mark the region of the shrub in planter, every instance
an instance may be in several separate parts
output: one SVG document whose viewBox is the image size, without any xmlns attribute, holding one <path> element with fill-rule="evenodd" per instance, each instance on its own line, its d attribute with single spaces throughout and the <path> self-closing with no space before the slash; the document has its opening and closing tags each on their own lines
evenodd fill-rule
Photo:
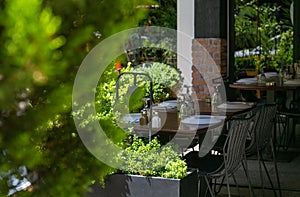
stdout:
<svg viewBox="0 0 300 197">
<path fill-rule="evenodd" d="M 133 136 L 132 144 L 125 149 L 118 159 L 126 162 L 122 163 L 123 169 L 122 168 L 123 173 L 132 174 L 142 175 L 147 176 L 158 176 L 168 178 L 183 178 L 186 174 L 187 167 L 185 161 L 181 159 L 177 152 L 175 151 L 173 147 L 169 145 L 161 146 L 161 145 L 157 138 L 155 138 L 147 144 L 141 137 Z"/>
<path fill-rule="evenodd" d="M 99 184 L 93 185 L 93 191 L 88 196 L 131 196 L 154 196 L 158 197 L 162 196 L 183 197 L 190 197 L 197 196 L 198 192 L 197 187 L 197 172 L 188 172 L 186 162 L 180 158 L 179 154 L 175 151 L 173 147 L 169 145 L 162 146 L 155 137 L 150 143 L 146 143 L 141 139 L 133 136 L 133 141 L 131 145 L 125 149 L 118 159 L 123 162 L 123 168 L 117 173 L 108 176 L 105 183 L 104 187 L 100 187 Z"/>
</svg>

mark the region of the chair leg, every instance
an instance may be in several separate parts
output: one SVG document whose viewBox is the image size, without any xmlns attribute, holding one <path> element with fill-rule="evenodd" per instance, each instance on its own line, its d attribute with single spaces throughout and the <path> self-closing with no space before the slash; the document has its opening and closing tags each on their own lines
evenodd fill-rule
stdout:
<svg viewBox="0 0 300 197">
<path fill-rule="evenodd" d="M 238 184 L 234 175 L 235 174 L 232 174 L 232 178 L 233 178 L 235 184 L 238 191 L 239 196 L 241 196 L 240 190 Z"/>
<path fill-rule="evenodd" d="M 264 193 L 264 183 L 262 171 L 262 167 L 261 160 L 262 160 L 261 156 L 261 152 L 259 150 L 257 153 L 258 158 L 259 170 L 261 182 L 262 193 L 264 197 L 265 196 Z"/>
<path fill-rule="evenodd" d="M 215 196 L 210 185 L 210 181 L 209 181 L 207 176 L 203 177 L 205 178 L 205 181 L 207 185 L 209 191 L 211 195 L 211 197 L 214 197 Z M 207 195 L 207 191 L 206 189 L 205 196 Z"/>
<path fill-rule="evenodd" d="M 273 159 L 275 170 L 277 182 L 279 190 L 279 193 L 280 197 L 282 196 L 280 184 L 278 171 L 277 162 L 274 150 L 274 148 L 272 140 L 270 142 L 271 148 Z M 274 186 L 269 173 L 265 163 L 262 157 L 261 158 L 261 163 L 262 163 L 266 174 L 271 186 L 275 196 L 277 196 L 276 190 Z"/>
<path fill-rule="evenodd" d="M 295 119 L 293 119 L 293 141 L 294 145 L 296 141 L 296 130 L 297 120 Z"/>
<path fill-rule="evenodd" d="M 295 117 L 286 117 L 286 121 L 284 131 L 285 131 L 284 142 L 284 150 L 286 150 L 287 152 L 288 148 L 293 144 L 291 143 L 295 143 L 296 135 L 296 122 Z"/>
<path fill-rule="evenodd" d="M 243 162 L 242 160 L 242 165 L 247 179 L 249 188 L 250 196 L 250 197 L 254 196 L 254 191 L 253 191 L 251 182 L 248 172 L 248 167 L 246 157 Z"/>
<path fill-rule="evenodd" d="M 217 190 L 216 178 L 215 180 L 214 189 L 214 193 L 217 194 L 220 192 L 224 182 L 225 176 L 224 177 L 223 175 L 222 180 L 218 189 Z"/>
<path fill-rule="evenodd" d="M 285 131 L 286 135 L 285 133 L 285 150 L 287 151 L 289 147 L 291 142 L 290 141 L 291 137 L 290 136 L 290 122 L 291 120 L 288 116 L 287 118 L 286 122 L 287 120 Z"/>
<path fill-rule="evenodd" d="M 273 143 L 271 138 L 271 146 L 273 159 L 275 170 L 277 182 L 278 187 L 279 191 L 279 196 L 282 197 L 281 186 L 279 176 L 277 162 L 276 154 L 275 153 Z"/>
<path fill-rule="evenodd" d="M 277 128 L 278 126 L 278 135 L 279 139 L 278 140 L 276 135 L 275 137 L 277 147 L 276 154 L 278 154 L 281 146 L 285 151 L 287 147 L 288 131 L 288 117 L 286 116 L 280 116 L 277 118 L 278 122 L 277 127 L 274 128 Z M 280 140 L 279 141 L 279 142 L 276 141 Z"/>
<path fill-rule="evenodd" d="M 269 181 L 275 196 L 277 196 L 277 193 L 276 192 L 272 181 L 267 168 L 265 163 L 262 159 L 261 163 L 262 162 L 265 172 Z"/>
<path fill-rule="evenodd" d="M 227 188 L 228 196 L 231 197 L 230 187 L 229 182 L 229 177 L 227 172 L 227 170 L 225 174 L 227 183 Z"/>
<path fill-rule="evenodd" d="M 199 176 L 198 178 L 198 197 L 205 196 L 206 197 L 207 196 L 208 186 L 205 190 L 205 192 L 203 196 L 201 189 L 202 190 L 203 189 L 201 185 L 202 184 L 200 180 L 204 181 L 203 180 L 202 178 L 201 180 Z M 205 183 L 207 186 L 206 180 Z"/>
<path fill-rule="evenodd" d="M 290 124 L 289 122 L 288 133 L 290 133 L 290 135 L 288 135 L 287 140 L 287 148 L 291 146 L 292 143 L 295 143 L 296 135 L 296 127 L 295 118 L 293 117 L 291 117 L 291 126 L 292 124 L 291 128 L 292 127 L 290 130 Z"/>
</svg>

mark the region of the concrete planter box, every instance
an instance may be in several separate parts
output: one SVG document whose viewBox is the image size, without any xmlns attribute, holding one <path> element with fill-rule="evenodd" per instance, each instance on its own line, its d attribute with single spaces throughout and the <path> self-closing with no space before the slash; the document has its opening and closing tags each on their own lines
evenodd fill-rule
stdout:
<svg viewBox="0 0 300 197">
<path fill-rule="evenodd" d="M 103 188 L 98 184 L 91 185 L 92 191 L 87 194 L 87 197 L 150 197 L 198 197 L 198 183 L 197 172 L 193 171 L 188 174 L 185 178 L 181 179 L 173 179 L 157 177 L 148 177 L 136 175 L 120 174 L 115 174 L 107 176 L 107 181 L 105 187 Z"/>
</svg>

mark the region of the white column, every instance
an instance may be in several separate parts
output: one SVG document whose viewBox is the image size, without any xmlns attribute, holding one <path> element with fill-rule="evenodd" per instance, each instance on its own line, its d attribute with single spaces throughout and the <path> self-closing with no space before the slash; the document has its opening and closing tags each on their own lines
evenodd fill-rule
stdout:
<svg viewBox="0 0 300 197">
<path fill-rule="evenodd" d="M 178 30 L 177 37 L 177 59 L 178 67 L 181 71 L 184 78 L 184 84 L 189 85 L 189 87 L 192 83 L 192 42 L 194 38 L 194 0 L 177 0 L 177 32 Z"/>
</svg>

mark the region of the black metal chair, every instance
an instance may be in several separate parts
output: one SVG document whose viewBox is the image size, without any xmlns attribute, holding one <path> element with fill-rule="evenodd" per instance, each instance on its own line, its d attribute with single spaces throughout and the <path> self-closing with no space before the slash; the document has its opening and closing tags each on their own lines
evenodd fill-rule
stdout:
<svg viewBox="0 0 300 197">
<path fill-rule="evenodd" d="M 245 154 L 245 144 L 247 136 L 247 131 L 249 127 L 255 116 L 253 116 L 246 118 L 231 118 L 230 124 L 227 136 L 224 144 L 222 149 L 222 153 L 217 155 L 213 154 L 208 154 L 203 157 L 199 157 L 198 151 L 193 151 L 184 156 L 185 157 L 188 167 L 198 169 L 199 180 L 203 177 L 211 196 L 215 196 L 211 186 L 211 180 L 221 178 L 226 179 L 227 185 L 228 195 L 231 196 L 230 192 L 229 177 L 232 177 L 238 189 L 238 185 L 234 176 L 234 174 L 238 168 L 242 165 L 245 171 L 246 176 L 249 184 L 250 195 L 252 196 L 252 189 L 250 180 L 248 176 L 248 171 Z M 204 193 L 207 194 L 207 189 Z"/>
<path fill-rule="evenodd" d="M 300 99 L 296 100 L 291 101 L 289 109 L 282 111 L 278 111 L 277 118 L 277 127 L 276 127 L 279 138 L 277 144 L 277 151 L 278 153 L 281 146 L 284 150 L 288 150 L 292 143 L 293 142 L 295 142 L 296 134 L 296 124 L 300 124 Z"/>
<path fill-rule="evenodd" d="M 276 190 L 274 186 L 271 178 L 265 163 L 265 159 L 263 157 L 263 152 L 268 151 L 271 146 L 271 152 L 275 170 L 278 187 L 279 195 L 282 196 L 278 171 L 277 165 L 277 161 L 274 147 L 273 136 L 273 131 L 276 118 L 277 109 L 277 105 L 266 104 L 259 108 L 257 114 L 255 122 L 256 123 L 253 127 L 250 132 L 252 139 L 246 146 L 246 155 L 251 156 L 256 154 L 258 159 L 259 167 L 261 182 L 261 186 L 264 196 L 264 187 L 265 189 L 262 169 L 262 165 L 272 188 L 275 196 L 277 196 Z"/>
</svg>

